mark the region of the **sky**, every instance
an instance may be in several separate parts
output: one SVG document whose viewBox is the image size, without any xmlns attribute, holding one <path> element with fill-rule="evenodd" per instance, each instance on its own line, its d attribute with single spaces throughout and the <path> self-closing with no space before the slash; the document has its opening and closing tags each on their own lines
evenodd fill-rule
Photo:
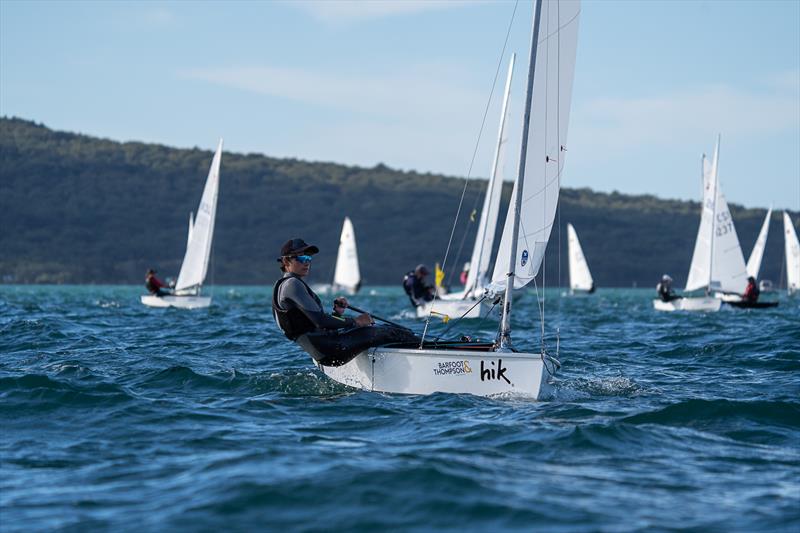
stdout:
<svg viewBox="0 0 800 533">
<path fill-rule="evenodd" d="M 0 0 L 0 115 L 30 119 L 53 128 L 123 141 L 132 140 L 212 150 L 223 136 L 226 151 L 371 167 L 381 163 L 397 169 L 486 178 L 490 170 L 508 54 L 518 54 L 512 97 L 510 127 L 519 131 L 532 13 L 529 1 L 424 1 L 68 2 Z M 720 179 L 728 201 L 749 206 L 800 209 L 800 0 L 746 1 L 583 0 L 563 186 L 695 200 L 701 199 L 700 156 L 712 153 L 717 134 L 721 134 Z"/>
</svg>

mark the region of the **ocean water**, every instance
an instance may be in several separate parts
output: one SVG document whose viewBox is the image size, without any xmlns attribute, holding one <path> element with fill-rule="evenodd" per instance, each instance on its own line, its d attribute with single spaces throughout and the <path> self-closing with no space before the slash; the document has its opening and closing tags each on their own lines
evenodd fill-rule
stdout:
<svg viewBox="0 0 800 533">
<path fill-rule="evenodd" d="M 0 286 L 0 531 L 65 530 L 284 530 L 631 531 L 800 531 L 800 299 L 782 298 L 779 308 L 751 312 L 726 308 L 715 314 L 668 314 L 653 311 L 650 290 L 603 290 L 587 298 L 561 298 L 557 290 L 547 292 L 545 311 L 549 351 L 554 354 L 558 329 L 561 370 L 546 402 L 520 397 L 484 398 L 462 395 L 401 396 L 355 391 L 330 381 L 315 370 L 308 357 L 278 332 L 269 313 L 269 287 L 214 287 L 212 308 L 192 311 L 148 309 L 138 303 L 140 288 L 107 286 Z M 400 289 L 368 287 L 350 301 L 377 314 L 416 327 Z M 534 348 L 540 341 L 536 293 L 528 292 L 515 304 L 514 335 L 516 346 Z M 493 338 L 495 322 L 458 322 L 448 334 Z"/>
</svg>

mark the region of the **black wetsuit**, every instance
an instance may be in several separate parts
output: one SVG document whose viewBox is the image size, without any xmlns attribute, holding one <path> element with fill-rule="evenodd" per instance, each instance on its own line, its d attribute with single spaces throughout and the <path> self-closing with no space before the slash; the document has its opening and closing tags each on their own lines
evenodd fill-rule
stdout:
<svg viewBox="0 0 800 533">
<path fill-rule="evenodd" d="M 357 327 L 353 318 L 341 317 L 325 313 L 319 298 L 299 276 L 287 272 L 274 286 L 272 306 L 275 319 L 281 329 L 288 338 L 296 342 L 320 364 L 326 366 L 339 366 L 348 362 L 359 353 L 368 348 L 393 343 L 402 343 L 417 342 L 418 338 L 409 330 L 387 326 L 371 326 Z"/>
<path fill-rule="evenodd" d="M 681 298 L 672 289 L 670 285 L 660 282 L 657 286 L 657 291 L 659 296 L 661 300 L 665 302 L 669 302 Z"/>
<path fill-rule="evenodd" d="M 403 287 L 411 303 L 415 307 L 417 307 L 433 300 L 434 296 L 430 286 L 426 285 L 421 279 L 416 276 L 414 271 L 410 271 L 405 276 L 403 280 Z"/>
</svg>

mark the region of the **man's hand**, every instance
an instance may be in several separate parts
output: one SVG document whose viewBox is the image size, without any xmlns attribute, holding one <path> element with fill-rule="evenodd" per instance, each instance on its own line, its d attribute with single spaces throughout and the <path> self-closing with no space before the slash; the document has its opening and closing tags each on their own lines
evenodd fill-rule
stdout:
<svg viewBox="0 0 800 533">
<path fill-rule="evenodd" d="M 358 326 L 369 326 L 375 324 L 372 318 L 369 314 L 365 313 L 360 315 L 355 318 L 355 324 Z"/>
<path fill-rule="evenodd" d="M 342 315 L 348 306 L 348 300 L 344 297 L 338 297 L 333 302 L 333 310 L 336 315 Z"/>
</svg>

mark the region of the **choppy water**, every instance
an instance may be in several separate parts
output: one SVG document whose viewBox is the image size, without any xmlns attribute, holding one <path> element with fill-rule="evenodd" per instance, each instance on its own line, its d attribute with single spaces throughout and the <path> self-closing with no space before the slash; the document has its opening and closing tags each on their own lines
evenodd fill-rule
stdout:
<svg viewBox="0 0 800 533">
<path fill-rule="evenodd" d="M 2 531 L 54 529 L 177 530 L 493 530 L 616 531 L 685 529 L 708 531 L 798 531 L 800 527 L 800 299 L 786 300 L 775 310 L 744 311 L 725 308 L 717 314 L 669 314 L 652 311 L 649 290 L 602 290 L 590 298 L 559 298 L 557 292 L 547 293 L 547 326 L 561 329 L 561 369 L 552 399 L 538 403 L 521 398 L 481 398 L 464 395 L 401 396 L 352 391 L 319 375 L 306 355 L 279 335 L 269 315 L 269 288 L 216 287 L 211 309 L 194 311 L 148 309 L 138 304 L 139 287 L 10 287 L 0 289 L 0 524 Z M 371 296 L 368 289 L 350 301 L 383 316 L 419 326 L 400 311 L 407 304 L 399 290 L 381 289 Z M 531 346 L 538 342 L 538 313 L 531 293 L 515 306 L 516 344 Z M 461 324 L 454 330 L 491 338 L 494 324 Z"/>
</svg>

